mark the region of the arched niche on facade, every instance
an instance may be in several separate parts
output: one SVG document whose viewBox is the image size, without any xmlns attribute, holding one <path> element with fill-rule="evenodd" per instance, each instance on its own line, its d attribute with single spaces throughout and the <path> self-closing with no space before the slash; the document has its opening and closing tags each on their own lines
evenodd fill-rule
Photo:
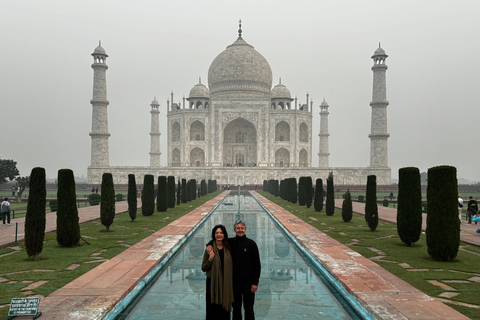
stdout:
<svg viewBox="0 0 480 320">
<path fill-rule="evenodd" d="M 275 166 L 278 167 L 289 167 L 290 157 L 290 153 L 287 149 L 283 148 L 279 148 L 275 153 Z"/>
<path fill-rule="evenodd" d="M 172 126 L 172 133 L 171 131 L 172 137 L 172 141 L 180 141 L 180 124 L 178 122 L 174 122 Z"/>
<path fill-rule="evenodd" d="M 304 148 L 300 150 L 299 155 L 299 166 L 302 167 L 308 167 L 308 153 Z"/>
<path fill-rule="evenodd" d="M 307 124 L 303 122 L 303 123 L 300 124 L 300 134 L 299 136 L 300 142 L 308 142 L 309 133 L 308 132 L 308 128 Z"/>
<path fill-rule="evenodd" d="M 290 126 L 287 122 L 283 121 L 280 121 L 275 127 L 275 141 L 290 141 Z"/>
<path fill-rule="evenodd" d="M 255 127 L 251 122 L 241 118 L 237 118 L 226 125 L 223 131 L 223 153 L 222 157 L 223 161 L 223 166 L 229 167 L 230 166 L 240 166 L 255 167 L 257 164 L 257 131 Z M 241 162 L 236 160 L 243 160 Z"/>
<path fill-rule="evenodd" d="M 172 166 L 180 166 L 181 163 L 180 152 L 178 148 L 174 148 L 172 152 Z"/>
<path fill-rule="evenodd" d="M 197 148 L 193 148 L 190 153 L 190 166 L 204 166 L 205 164 L 205 155 L 204 151 L 200 148 L 196 147 Z"/>
<path fill-rule="evenodd" d="M 190 141 L 205 141 L 205 127 L 203 123 L 197 120 L 190 125 Z"/>
</svg>

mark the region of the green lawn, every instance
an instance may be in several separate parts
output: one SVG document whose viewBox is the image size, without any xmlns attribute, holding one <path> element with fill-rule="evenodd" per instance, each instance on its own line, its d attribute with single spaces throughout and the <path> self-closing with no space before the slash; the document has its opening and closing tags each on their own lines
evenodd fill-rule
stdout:
<svg viewBox="0 0 480 320">
<path fill-rule="evenodd" d="M 368 258 L 381 257 L 380 261 L 375 258 L 375 262 L 384 268 L 432 297 L 436 297 L 445 292 L 441 288 L 429 282 L 435 279 L 451 287 L 458 295 L 449 299 L 453 302 L 460 302 L 473 305 L 480 306 L 480 252 L 478 247 L 462 243 L 456 259 L 449 262 L 441 262 L 431 259 L 427 252 L 427 248 L 424 234 L 422 234 L 421 239 L 410 247 L 406 247 L 397 236 L 396 224 L 380 221 L 376 231 L 372 232 L 368 227 L 363 215 L 354 214 L 352 221 L 345 223 L 341 216 L 341 210 L 336 209 L 333 216 L 326 216 L 325 211 L 315 212 L 312 204 L 311 208 L 290 203 L 266 192 L 260 191 L 263 196 L 279 205 L 319 230 Z M 480 309 L 449 304 L 453 308 L 472 319 L 480 319 Z M 403 268 L 399 263 L 407 263 L 412 268 Z"/>
<path fill-rule="evenodd" d="M 8 305 L 12 298 L 26 297 L 21 290 L 33 282 L 44 280 L 49 282 L 33 290 L 28 296 L 37 295 L 46 296 L 99 265 L 100 263 L 117 255 L 130 246 L 138 242 L 204 203 L 218 195 L 222 191 L 218 191 L 185 204 L 181 204 L 165 212 L 156 212 L 151 216 L 143 216 L 139 208 L 136 220 L 132 222 L 127 213 L 117 215 L 108 233 L 99 220 L 81 225 L 81 235 L 90 245 L 81 240 L 79 246 L 68 248 L 60 247 L 57 243 L 55 233 L 46 236 L 42 253 L 36 262 L 27 257 L 23 242 L 15 245 L 0 249 L 0 310 L 0 319 L 7 319 Z M 80 266 L 71 271 L 66 268 L 75 264 Z"/>
</svg>

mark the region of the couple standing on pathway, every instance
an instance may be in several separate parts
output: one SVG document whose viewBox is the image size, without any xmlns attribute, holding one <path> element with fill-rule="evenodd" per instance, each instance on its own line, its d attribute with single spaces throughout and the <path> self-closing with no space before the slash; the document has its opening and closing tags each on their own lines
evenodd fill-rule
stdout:
<svg viewBox="0 0 480 320">
<path fill-rule="evenodd" d="M 245 313 L 245 319 L 250 320 L 255 319 L 254 310 L 255 292 L 257 291 L 261 268 L 260 258 L 258 248 L 254 241 L 246 237 L 246 226 L 245 221 L 240 220 L 235 223 L 234 228 L 236 236 L 232 238 L 228 238 L 228 234 L 224 225 L 216 225 L 212 231 L 212 240 L 208 243 L 203 257 L 202 266 L 202 271 L 207 272 L 206 293 L 206 319 L 230 319 L 230 311 L 233 306 L 233 320 L 242 320 L 242 303 Z"/>
</svg>

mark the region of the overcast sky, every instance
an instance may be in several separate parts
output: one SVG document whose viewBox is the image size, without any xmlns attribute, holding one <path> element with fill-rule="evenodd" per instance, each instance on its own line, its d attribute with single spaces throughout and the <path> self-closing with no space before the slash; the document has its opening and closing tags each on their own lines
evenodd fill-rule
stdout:
<svg viewBox="0 0 480 320">
<path fill-rule="evenodd" d="M 149 166 L 150 140 L 150 104 L 155 96 L 160 103 L 161 165 L 167 165 L 166 101 L 173 90 L 176 103 L 201 79 L 207 85 L 208 69 L 213 59 L 237 38 L 238 20 L 242 19 L 243 38 L 265 57 L 271 66 L 275 86 L 279 78 L 303 104 L 307 91 L 314 102 L 313 123 L 313 165 L 318 166 L 319 105 L 325 99 L 329 103 L 330 167 L 364 167 L 369 165 L 371 101 L 372 97 L 372 56 L 379 43 L 389 56 L 387 61 L 388 134 L 389 161 L 393 179 L 398 178 L 398 168 L 414 166 L 425 172 L 431 167 L 445 164 L 457 167 L 458 177 L 480 181 L 480 18 L 480 0 L 385 1 L 251 0 L 236 1 L 214 0 L 191 1 L 45 0 L 1 0 L 0 5 L 0 23 L 2 34 L 0 45 L 0 105 L 1 159 L 15 159 L 21 176 L 28 175 L 34 166 L 45 167 L 49 178 L 56 177 L 58 169 L 71 168 L 77 176 L 85 176 L 90 160 L 91 103 L 93 80 L 92 53 L 100 40 L 108 55 L 107 90 L 110 140 L 110 166 L 132 165 Z"/>
</svg>

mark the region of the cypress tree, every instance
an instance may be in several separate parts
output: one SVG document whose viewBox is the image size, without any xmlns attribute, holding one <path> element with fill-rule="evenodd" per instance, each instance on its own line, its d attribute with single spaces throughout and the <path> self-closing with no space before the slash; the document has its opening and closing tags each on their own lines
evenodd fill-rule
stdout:
<svg viewBox="0 0 480 320">
<path fill-rule="evenodd" d="M 168 208 L 174 208 L 175 206 L 175 197 L 176 193 L 175 186 L 175 177 L 173 176 L 168 176 L 167 181 L 167 185 L 168 193 L 167 191 L 168 197 Z"/>
<path fill-rule="evenodd" d="M 298 203 L 300 206 L 304 206 L 306 203 L 306 177 L 301 177 L 299 178 L 298 191 Z"/>
<path fill-rule="evenodd" d="M 422 227 L 422 205 L 421 182 L 420 172 L 418 168 L 410 167 L 400 168 L 399 170 L 398 198 L 397 219 L 397 232 L 402 242 L 409 246 L 419 240 Z"/>
<path fill-rule="evenodd" d="M 309 208 L 310 208 L 312 203 L 313 193 L 312 178 L 310 177 L 306 177 L 305 185 L 306 197 L 306 207 Z"/>
<path fill-rule="evenodd" d="M 36 261 L 39 255 L 42 251 L 45 232 L 46 220 L 46 176 L 44 168 L 37 167 L 32 169 L 30 177 L 29 186 L 30 193 L 29 194 L 25 219 L 25 246 L 28 257 L 33 257 Z"/>
<path fill-rule="evenodd" d="M 297 202 L 297 194 L 298 196 L 297 189 L 297 182 L 296 178 L 291 178 L 291 202 L 294 204 L 298 203 Z"/>
<path fill-rule="evenodd" d="M 78 211 L 76 201 L 75 181 L 73 171 L 69 169 L 60 169 L 58 172 L 58 183 L 57 198 L 58 202 L 57 219 L 56 223 L 57 227 L 57 243 L 61 246 L 66 247 L 70 247 L 78 245 L 80 238 L 80 232 Z"/>
<path fill-rule="evenodd" d="M 263 180 L 263 187 L 262 191 L 269 191 L 267 190 L 268 188 L 268 184 L 267 180 Z"/>
<path fill-rule="evenodd" d="M 133 174 L 129 174 L 128 177 L 128 195 L 127 193 L 128 208 L 129 216 L 133 222 L 136 218 L 138 201 L 137 198 L 137 188 L 136 184 L 135 175 Z"/>
<path fill-rule="evenodd" d="M 330 172 L 327 179 L 327 187 L 326 202 L 325 207 L 327 216 L 333 216 L 335 208 L 335 198 L 334 191 L 333 172 Z"/>
<path fill-rule="evenodd" d="M 191 191 L 192 187 L 191 180 L 187 180 L 189 181 L 186 181 L 186 198 L 187 202 L 188 202 L 192 200 L 192 189 Z"/>
<path fill-rule="evenodd" d="M 186 179 L 182 179 L 181 190 L 181 202 L 183 203 L 187 203 L 187 184 Z"/>
<path fill-rule="evenodd" d="M 113 181 L 113 177 L 111 173 L 103 173 L 102 177 L 101 192 L 100 215 L 102 225 L 106 226 L 106 229 L 108 232 L 111 224 L 112 226 L 115 215 L 115 193 Z"/>
<path fill-rule="evenodd" d="M 456 168 L 451 166 L 438 166 L 429 169 L 427 173 L 428 174 L 427 197 L 427 219 L 426 240 L 428 248 L 428 253 L 433 259 L 441 261 L 446 261 L 454 259 L 457 255 L 459 249 L 460 239 L 460 233 L 458 213 L 458 189 L 456 173 Z"/>
<path fill-rule="evenodd" d="M 168 196 L 167 181 L 167 177 L 165 176 L 159 176 L 158 179 L 158 183 L 157 204 L 157 211 L 159 212 L 163 212 L 167 211 L 168 205 Z"/>
<path fill-rule="evenodd" d="M 202 196 L 208 195 L 207 194 L 207 187 L 206 182 L 205 180 L 201 180 L 201 192 Z"/>
<path fill-rule="evenodd" d="M 145 175 L 144 178 L 144 182 L 142 198 L 142 214 L 145 216 L 152 216 L 155 210 L 155 195 L 154 180 L 154 176 L 152 175 Z"/>
<path fill-rule="evenodd" d="M 180 178 L 178 179 L 177 190 L 176 194 L 177 196 L 177 205 L 180 205 L 181 201 L 181 189 L 182 191 L 181 185 Z"/>
<path fill-rule="evenodd" d="M 348 222 L 352 220 L 353 214 L 352 202 L 351 195 L 349 189 L 347 189 L 347 191 L 345 195 L 345 199 L 343 200 L 342 207 L 342 218 L 344 222 Z"/>
<path fill-rule="evenodd" d="M 279 195 L 281 199 L 285 199 L 284 184 L 285 179 L 284 181 L 284 179 L 280 181 L 279 191 Z"/>
<path fill-rule="evenodd" d="M 197 184 L 196 179 L 192 179 L 190 180 L 191 186 L 191 201 L 196 200 L 197 190 Z"/>
<path fill-rule="evenodd" d="M 279 196 L 279 182 L 278 180 L 274 180 L 273 186 L 274 190 L 274 194 L 276 198 L 277 197 Z"/>
<path fill-rule="evenodd" d="M 375 231 L 378 225 L 378 210 L 376 194 L 376 175 L 369 175 L 367 178 L 366 196 L 365 211 L 365 219 L 371 231 Z"/>
<path fill-rule="evenodd" d="M 315 211 L 319 212 L 323 210 L 323 183 L 322 179 L 316 179 L 315 195 L 314 200 L 314 207 Z"/>
</svg>

